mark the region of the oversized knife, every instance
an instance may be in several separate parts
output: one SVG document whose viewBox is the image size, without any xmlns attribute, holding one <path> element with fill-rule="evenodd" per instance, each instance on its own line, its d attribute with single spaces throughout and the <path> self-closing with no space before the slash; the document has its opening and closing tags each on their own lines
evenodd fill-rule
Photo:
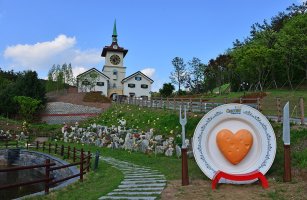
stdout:
<svg viewBox="0 0 307 200">
<path fill-rule="evenodd" d="M 291 161 L 290 142 L 290 128 L 289 109 L 289 102 L 287 102 L 283 109 L 283 133 L 284 151 L 284 176 L 283 178 L 284 182 L 290 182 L 291 180 Z"/>
</svg>

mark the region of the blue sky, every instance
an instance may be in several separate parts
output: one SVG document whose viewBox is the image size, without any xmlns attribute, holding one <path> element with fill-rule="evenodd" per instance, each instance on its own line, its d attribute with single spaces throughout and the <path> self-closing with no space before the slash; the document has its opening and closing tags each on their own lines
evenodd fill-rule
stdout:
<svg viewBox="0 0 307 200">
<path fill-rule="evenodd" d="M 242 40 L 249 36 L 250 27 L 254 23 L 269 19 L 280 11 L 284 10 L 293 3 L 299 4 L 304 0 L 157 0 L 119 0 L 115 1 L 93 0 L 84 1 L 70 0 L 0 0 L 0 67 L 4 70 L 20 71 L 29 69 L 36 70 L 41 78 L 47 77 L 48 70 L 55 64 L 72 63 L 75 75 L 93 67 L 101 70 L 105 60 L 100 56 L 103 46 L 111 44 L 111 38 L 114 19 L 117 20 L 118 44 L 129 50 L 125 58 L 124 64 L 127 68 L 127 76 L 137 71 L 141 70 L 154 80 L 153 90 L 157 91 L 166 82 L 170 82 L 169 76 L 173 68 L 171 61 L 176 56 L 182 57 L 186 62 L 195 57 L 200 58 L 204 63 L 222 53 L 232 46 L 232 42 L 236 39 Z"/>
</svg>

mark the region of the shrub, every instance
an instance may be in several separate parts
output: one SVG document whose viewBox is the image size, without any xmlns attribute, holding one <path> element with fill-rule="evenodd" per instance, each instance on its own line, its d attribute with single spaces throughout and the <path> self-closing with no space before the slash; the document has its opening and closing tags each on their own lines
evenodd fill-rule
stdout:
<svg viewBox="0 0 307 200">
<path fill-rule="evenodd" d="M 36 99 L 30 98 L 32 97 L 20 96 L 15 96 L 14 99 L 15 102 L 18 103 L 19 107 L 19 113 L 22 117 L 24 119 L 27 121 L 31 121 L 33 120 L 33 116 L 34 114 L 38 109 L 41 103 L 41 101 Z"/>
<path fill-rule="evenodd" d="M 94 102 L 105 103 L 109 103 L 111 102 L 110 98 L 107 97 L 103 95 L 101 95 L 101 92 L 95 92 L 91 91 L 93 92 L 86 93 L 83 99 L 84 102 Z"/>
</svg>

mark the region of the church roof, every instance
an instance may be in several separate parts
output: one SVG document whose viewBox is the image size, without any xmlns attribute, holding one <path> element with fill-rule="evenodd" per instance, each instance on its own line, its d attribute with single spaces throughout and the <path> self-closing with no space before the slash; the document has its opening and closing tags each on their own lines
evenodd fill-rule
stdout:
<svg viewBox="0 0 307 200">
<path fill-rule="evenodd" d="M 103 57 L 105 57 L 107 52 L 109 51 L 116 52 L 123 52 L 123 56 L 125 57 L 126 53 L 127 55 L 128 50 L 121 47 L 119 47 L 117 43 L 111 42 L 113 43 L 109 46 L 106 46 L 104 47 L 102 52 L 101 55 Z M 113 45 L 117 45 L 118 46 L 116 50 L 115 48 L 114 50 Z"/>
<path fill-rule="evenodd" d="M 121 81 L 123 83 L 134 77 L 138 75 L 140 75 L 144 77 L 149 81 L 151 82 L 149 83 L 153 83 L 154 81 L 140 71 L 137 71 L 137 72 L 125 78 Z"/>
<path fill-rule="evenodd" d="M 109 77 L 95 68 L 92 68 L 82 73 L 77 76 L 77 79 L 82 76 L 90 72 L 90 71 L 94 71 L 105 77 L 107 79 L 111 79 Z"/>
</svg>

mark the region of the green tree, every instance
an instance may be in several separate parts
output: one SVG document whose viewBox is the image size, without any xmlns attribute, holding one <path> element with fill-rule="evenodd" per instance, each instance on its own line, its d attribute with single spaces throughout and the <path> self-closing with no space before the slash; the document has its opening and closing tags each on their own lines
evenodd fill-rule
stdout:
<svg viewBox="0 0 307 200">
<path fill-rule="evenodd" d="M 183 59 L 179 57 L 175 57 L 172 61 L 172 63 L 174 67 L 174 72 L 171 72 L 170 78 L 172 83 L 178 85 L 178 90 L 180 93 L 181 89 L 181 85 L 185 83 L 187 76 L 186 64 L 184 63 Z"/>
<path fill-rule="evenodd" d="M 160 91 L 158 92 L 162 95 L 161 96 L 165 97 L 169 97 L 173 92 L 175 89 L 174 85 L 171 84 L 173 83 L 164 83 L 162 88 L 158 90 Z"/>
<path fill-rule="evenodd" d="M 15 88 L 16 92 L 14 92 L 15 94 L 15 96 L 25 96 L 33 98 L 39 100 L 44 103 L 46 102 L 45 94 L 46 92 L 45 87 L 39 79 L 37 73 L 34 71 L 24 71 L 23 74 L 18 77 L 16 81 Z"/>
<path fill-rule="evenodd" d="M 293 90 L 293 80 L 297 85 L 302 80 L 307 78 L 307 63 L 306 59 L 307 55 L 307 35 L 306 37 L 307 29 L 307 14 L 302 15 L 297 15 L 287 22 L 284 26 L 279 33 L 277 37 L 277 42 L 275 46 L 275 53 L 278 59 L 281 64 L 281 66 L 284 70 L 284 74 L 286 74 L 286 79 Z"/>
<path fill-rule="evenodd" d="M 38 110 L 41 103 L 41 101 L 36 99 L 30 98 L 32 97 L 22 96 L 16 96 L 12 99 L 14 99 L 14 101 L 18 103 L 19 107 L 19 113 L 22 117 L 25 120 L 29 122 L 33 120 L 34 115 Z"/>
<path fill-rule="evenodd" d="M 205 76 L 205 71 L 206 65 L 202 63 L 200 59 L 195 57 L 193 57 L 191 61 L 188 62 L 189 68 L 189 74 L 188 74 L 186 79 L 187 85 L 191 90 L 192 91 L 198 93 L 202 91 L 204 86 Z"/>
</svg>

